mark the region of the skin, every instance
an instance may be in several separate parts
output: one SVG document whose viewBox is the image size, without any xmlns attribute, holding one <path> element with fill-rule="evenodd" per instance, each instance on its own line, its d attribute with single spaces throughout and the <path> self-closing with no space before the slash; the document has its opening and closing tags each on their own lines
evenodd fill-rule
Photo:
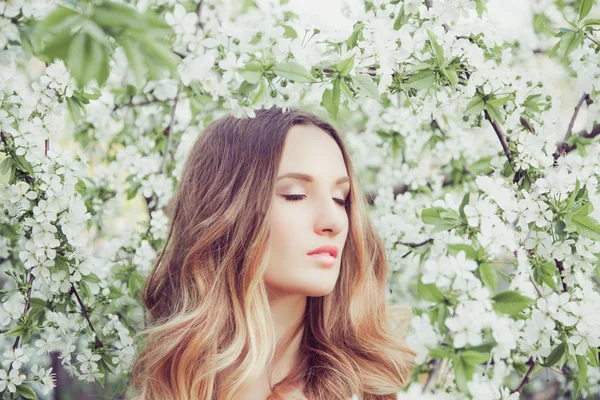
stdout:
<svg viewBox="0 0 600 400">
<path fill-rule="evenodd" d="M 350 189 L 349 182 L 335 184 L 338 179 L 349 176 L 341 152 L 333 138 L 326 132 L 315 126 L 296 125 L 290 129 L 286 138 L 273 197 L 271 223 L 270 261 L 264 277 L 277 339 L 277 344 L 274 359 L 262 378 L 243 393 L 236 396 L 236 400 L 265 399 L 271 393 L 270 386 L 275 385 L 291 372 L 298 353 L 302 330 L 300 326 L 305 311 L 307 296 L 325 296 L 333 290 L 339 277 L 341 256 L 348 232 L 348 215 L 344 205 L 337 202 L 346 200 Z M 339 249 L 334 266 L 326 266 L 306 254 L 323 245 L 334 245 Z M 314 177 L 312 182 L 290 177 L 278 178 L 289 173 L 301 173 Z M 300 200 L 287 200 L 285 195 L 302 195 Z M 292 335 L 300 327 L 299 334 Z"/>
</svg>

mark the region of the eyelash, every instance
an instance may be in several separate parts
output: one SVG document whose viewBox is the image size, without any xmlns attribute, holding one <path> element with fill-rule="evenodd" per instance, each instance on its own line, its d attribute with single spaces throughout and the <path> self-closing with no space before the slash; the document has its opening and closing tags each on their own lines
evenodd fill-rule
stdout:
<svg viewBox="0 0 600 400">
<path fill-rule="evenodd" d="M 289 201 L 294 201 L 301 200 L 305 197 L 307 197 L 304 195 L 282 195 Z M 346 201 L 339 199 L 334 199 L 337 203 L 343 206 L 347 206 L 350 205 L 351 201 Z"/>
</svg>

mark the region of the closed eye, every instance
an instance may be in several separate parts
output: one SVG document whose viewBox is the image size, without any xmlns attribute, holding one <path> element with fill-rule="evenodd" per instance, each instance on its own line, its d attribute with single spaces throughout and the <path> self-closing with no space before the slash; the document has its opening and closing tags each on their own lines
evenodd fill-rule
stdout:
<svg viewBox="0 0 600 400">
<path fill-rule="evenodd" d="M 284 198 L 289 201 L 296 201 L 304 199 L 307 195 L 283 195 Z M 334 201 L 343 206 L 347 206 L 352 202 L 341 199 L 334 198 Z"/>
</svg>

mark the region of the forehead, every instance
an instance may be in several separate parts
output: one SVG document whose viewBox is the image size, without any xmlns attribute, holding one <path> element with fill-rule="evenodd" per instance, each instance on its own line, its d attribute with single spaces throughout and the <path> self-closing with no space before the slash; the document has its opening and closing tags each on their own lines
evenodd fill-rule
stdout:
<svg viewBox="0 0 600 400">
<path fill-rule="evenodd" d="M 342 153 L 336 141 L 331 137 L 329 133 L 313 125 L 294 125 L 289 131 L 286 137 L 281 162 L 279 168 L 279 175 L 291 172 L 297 172 L 309 174 L 321 179 L 325 179 L 331 176 L 336 178 L 342 176 L 347 175 L 347 171 Z"/>
</svg>

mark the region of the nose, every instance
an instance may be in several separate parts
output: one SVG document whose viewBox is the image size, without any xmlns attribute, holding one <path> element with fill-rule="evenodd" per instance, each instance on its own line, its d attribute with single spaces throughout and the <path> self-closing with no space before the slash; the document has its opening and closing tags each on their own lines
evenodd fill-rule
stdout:
<svg viewBox="0 0 600 400">
<path fill-rule="evenodd" d="M 345 208 L 338 204 L 332 199 L 331 195 L 327 194 L 321 198 L 321 200 L 315 203 L 315 207 L 317 207 L 315 214 L 314 228 L 316 233 L 321 234 L 328 234 L 331 236 L 335 236 L 344 230 L 347 223 L 347 219 L 348 217 Z"/>
</svg>

